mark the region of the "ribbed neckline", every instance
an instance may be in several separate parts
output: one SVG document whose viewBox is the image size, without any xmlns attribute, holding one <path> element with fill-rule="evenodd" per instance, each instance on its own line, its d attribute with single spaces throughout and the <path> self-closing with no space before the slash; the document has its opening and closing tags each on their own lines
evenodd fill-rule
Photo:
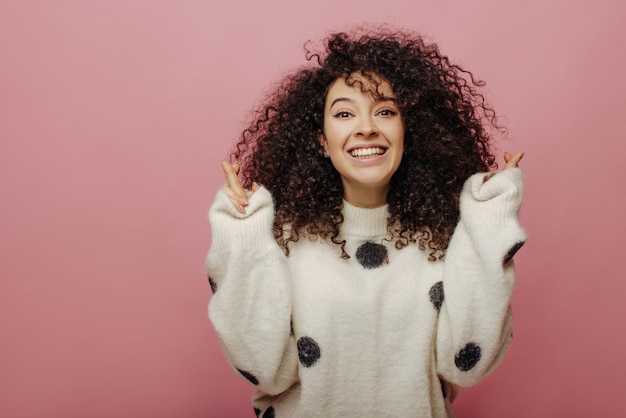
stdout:
<svg viewBox="0 0 626 418">
<path fill-rule="evenodd" d="M 363 236 L 385 235 L 387 231 L 388 211 L 388 204 L 375 208 L 365 208 L 357 207 L 344 200 L 342 212 L 344 216 L 344 221 L 341 227 L 343 232 L 350 235 Z"/>
</svg>

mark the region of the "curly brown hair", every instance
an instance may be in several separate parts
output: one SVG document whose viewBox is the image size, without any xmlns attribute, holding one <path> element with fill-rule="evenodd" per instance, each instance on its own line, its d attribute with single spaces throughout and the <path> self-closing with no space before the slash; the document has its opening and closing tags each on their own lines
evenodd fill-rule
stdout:
<svg viewBox="0 0 626 418">
<path fill-rule="evenodd" d="M 307 50 L 306 57 L 309 64 L 284 77 L 262 101 L 232 152 L 230 160 L 240 162 L 240 177 L 243 187 L 250 188 L 254 180 L 263 185 L 272 193 L 275 207 L 274 236 L 288 256 L 290 245 L 303 237 L 327 239 L 339 246 L 342 258 L 349 258 L 341 235 L 343 192 L 341 177 L 328 158 L 324 158 L 318 134 L 323 131 L 325 99 L 330 85 L 341 76 L 348 82 L 350 74 L 361 73 L 376 85 L 376 76 L 390 82 L 406 127 L 403 157 L 400 166 L 392 178 L 387 198 L 389 214 L 388 225 L 389 239 L 399 249 L 416 242 L 422 250 L 427 250 L 431 260 L 442 259 L 459 217 L 459 196 L 463 184 L 470 175 L 497 167 L 490 145 L 493 128 L 500 130 L 495 113 L 478 90 L 485 83 L 475 79 L 472 73 L 450 62 L 436 44 L 428 43 L 418 34 L 407 31 L 358 29 L 351 33 L 334 33 L 325 40 L 323 50 L 317 54 Z"/>
</svg>

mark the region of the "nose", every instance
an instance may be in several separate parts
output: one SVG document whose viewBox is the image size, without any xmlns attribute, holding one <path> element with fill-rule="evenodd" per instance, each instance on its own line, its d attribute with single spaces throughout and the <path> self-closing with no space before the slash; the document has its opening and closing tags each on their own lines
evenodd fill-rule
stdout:
<svg viewBox="0 0 626 418">
<path fill-rule="evenodd" d="M 378 134 L 378 130 L 375 123 L 373 119 L 370 115 L 366 115 L 368 116 L 363 116 L 359 119 L 359 123 L 355 132 L 357 136 L 366 137 L 364 138 L 374 137 Z"/>
</svg>

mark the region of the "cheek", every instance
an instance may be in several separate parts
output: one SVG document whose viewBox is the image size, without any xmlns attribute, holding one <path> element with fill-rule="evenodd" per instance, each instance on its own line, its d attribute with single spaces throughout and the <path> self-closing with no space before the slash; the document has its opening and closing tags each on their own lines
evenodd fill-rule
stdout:
<svg viewBox="0 0 626 418">
<path fill-rule="evenodd" d="M 404 129 L 400 128 L 397 132 L 397 133 L 394 138 L 395 146 L 397 150 L 396 160 L 396 165 L 399 166 L 401 162 L 404 153 L 405 145 Z"/>
<path fill-rule="evenodd" d="M 404 151 L 405 141 L 405 131 L 403 126 L 399 128 L 398 133 L 396 137 L 397 146 L 403 151 Z"/>
<path fill-rule="evenodd" d="M 325 127 L 325 134 L 327 143 L 329 148 L 336 149 L 341 148 L 343 143 L 342 139 L 344 136 L 342 130 L 337 126 L 331 123 Z"/>
</svg>

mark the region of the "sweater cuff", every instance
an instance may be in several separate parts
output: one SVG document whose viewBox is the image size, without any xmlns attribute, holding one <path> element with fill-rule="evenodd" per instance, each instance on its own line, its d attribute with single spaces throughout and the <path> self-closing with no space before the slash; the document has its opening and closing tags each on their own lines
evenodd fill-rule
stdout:
<svg viewBox="0 0 626 418">
<path fill-rule="evenodd" d="M 277 245 L 273 236 L 274 209 L 271 195 L 266 188 L 262 187 L 255 192 L 246 191 L 249 205 L 245 207 L 245 214 L 239 213 L 231 202 L 223 188 L 219 190 L 208 214 L 212 232 L 212 249 L 220 253 L 247 251 L 257 251 L 267 249 Z"/>
<path fill-rule="evenodd" d="M 510 168 L 498 172 L 478 173 L 470 177 L 464 185 L 460 198 L 460 212 L 461 220 L 469 224 L 494 224 L 499 225 L 517 222 L 519 210 L 521 206 L 523 194 L 523 183 L 522 172 L 520 168 Z"/>
</svg>

